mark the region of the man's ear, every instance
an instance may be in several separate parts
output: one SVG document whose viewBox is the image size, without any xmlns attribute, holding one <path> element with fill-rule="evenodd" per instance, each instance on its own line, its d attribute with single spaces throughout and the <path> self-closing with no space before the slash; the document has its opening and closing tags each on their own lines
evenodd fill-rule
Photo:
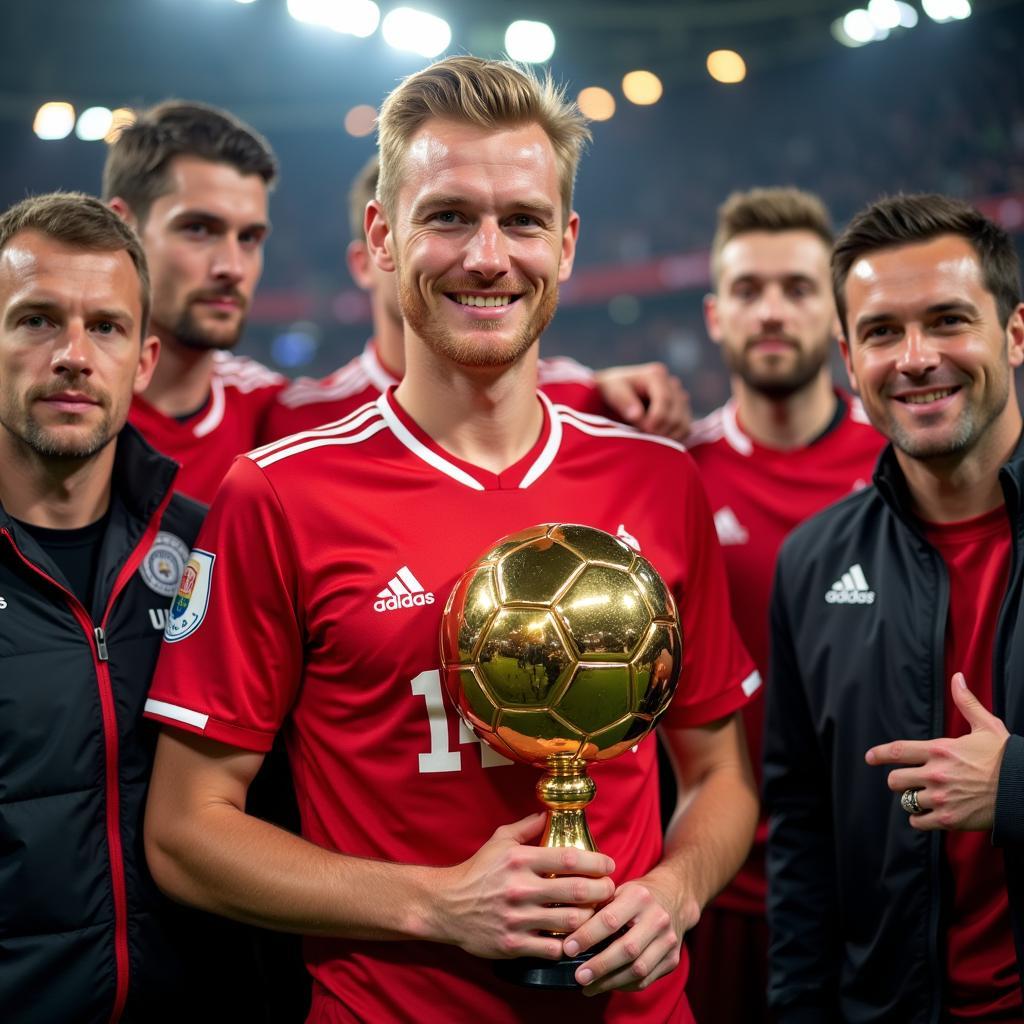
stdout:
<svg viewBox="0 0 1024 1024">
<path fill-rule="evenodd" d="M 393 236 L 384 209 L 378 200 L 374 199 L 367 204 L 364 223 L 364 231 L 370 256 L 380 269 L 389 272 L 395 271 L 395 263 L 392 250 Z"/>
<path fill-rule="evenodd" d="M 138 219 L 127 202 L 122 198 L 118 196 L 114 196 L 109 201 L 107 205 L 123 220 L 136 230 L 139 229 Z"/>
<path fill-rule="evenodd" d="M 710 339 L 716 343 L 719 343 L 721 339 L 721 333 L 718 315 L 717 304 L 717 296 L 713 293 L 707 293 L 703 299 L 703 312 L 707 333 Z"/>
<path fill-rule="evenodd" d="M 854 393 L 859 394 L 859 387 L 855 373 L 852 364 L 850 349 L 848 342 L 844 334 L 840 333 L 838 339 L 839 348 L 847 373 L 850 386 Z"/>
<path fill-rule="evenodd" d="M 368 291 L 374 286 L 371 272 L 372 260 L 367 244 L 365 240 L 353 240 L 348 245 L 346 251 L 346 262 L 349 273 L 353 281 L 361 290 Z"/>
<path fill-rule="evenodd" d="M 577 212 L 572 210 L 562 234 L 560 262 L 557 279 L 559 283 L 564 283 L 569 280 L 572 272 L 578 238 L 580 218 Z"/>
<path fill-rule="evenodd" d="M 148 386 L 152 378 L 159 357 L 160 347 L 160 339 L 155 335 L 149 335 L 142 340 L 139 362 L 136 372 L 133 388 L 134 394 L 142 394 Z"/>
</svg>

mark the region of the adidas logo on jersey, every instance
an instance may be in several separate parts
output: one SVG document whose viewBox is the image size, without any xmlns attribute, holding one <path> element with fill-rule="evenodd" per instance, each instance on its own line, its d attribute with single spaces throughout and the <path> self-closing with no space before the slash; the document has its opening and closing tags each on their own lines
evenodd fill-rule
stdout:
<svg viewBox="0 0 1024 1024">
<path fill-rule="evenodd" d="M 830 604 L 873 604 L 876 596 L 869 586 L 861 566 L 857 563 L 851 566 L 831 587 L 825 594 L 825 601 Z"/>
<path fill-rule="evenodd" d="M 726 505 L 714 513 L 714 522 L 720 545 L 739 545 L 746 544 L 749 540 L 749 532 L 740 522 L 734 511 Z"/>
<path fill-rule="evenodd" d="M 431 605 L 435 602 L 435 595 L 426 591 L 407 566 L 402 566 L 383 590 L 379 592 L 373 606 L 376 612 L 394 611 L 403 608 Z"/>
</svg>

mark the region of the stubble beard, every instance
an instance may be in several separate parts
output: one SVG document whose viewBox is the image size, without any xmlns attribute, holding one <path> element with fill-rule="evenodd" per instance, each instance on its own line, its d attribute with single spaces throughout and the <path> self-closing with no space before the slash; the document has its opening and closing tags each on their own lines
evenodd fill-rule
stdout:
<svg viewBox="0 0 1024 1024">
<path fill-rule="evenodd" d="M 771 400 L 777 401 L 787 399 L 809 387 L 819 376 L 827 361 L 828 347 L 832 338 L 827 336 L 824 340 L 808 349 L 794 348 L 796 358 L 791 368 L 786 373 L 758 370 L 752 366 L 745 349 L 735 352 L 726 348 L 726 362 L 730 372 L 740 377 L 749 389 Z"/>
<path fill-rule="evenodd" d="M 8 400 L 0 411 L 0 425 L 23 447 L 41 459 L 53 462 L 83 462 L 95 456 L 107 446 L 117 432 L 112 429 L 112 416 L 109 404 L 102 405 L 103 416 L 97 425 L 85 436 L 62 439 L 60 433 L 52 427 L 43 426 L 31 413 L 32 403 L 48 393 L 45 389 L 34 389 L 26 398 L 25 406 L 19 409 Z M 91 397 L 100 397 L 77 381 L 64 381 L 60 389 L 69 388 L 87 393 Z M 73 425 L 77 414 L 68 413 L 61 416 L 62 424 Z"/>
<path fill-rule="evenodd" d="M 535 344 L 554 316 L 558 301 L 558 287 L 549 290 L 533 313 L 508 340 L 502 343 L 482 345 L 478 342 L 458 336 L 444 324 L 439 316 L 432 314 L 413 283 L 408 282 L 399 270 L 399 302 L 403 317 L 417 337 L 423 341 L 431 351 L 462 367 L 485 369 L 513 365 Z M 481 320 L 478 330 L 496 332 L 505 328 L 501 322 Z M 439 302 L 452 301 L 439 292 Z M 529 295 L 528 291 L 516 301 L 525 301 Z"/>
<path fill-rule="evenodd" d="M 246 322 L 245 317 L 240 317 L 233 331 L 224 334 L 212 332 L 200 324 L 192 312 L 191 303 L 186 303 L 178 319 L 169 332 L 178 344 L 193 351 L 221 351 L 233 349 L 238 343 L 244 330 Z M 161 326 L 154 320 L 156 326 Z"/>
<path fill-rule="evenodd" d="M 967 403 L 951 434 L 945 438 L 931 439 L 919 433 L 905 429 L 896 416 L 888 415 L 885 433 L 895 447 L 908 456 L 921 461 L 939 460 L 965 454 L 974 448 L 1005 409 L 1008 402 L 1011 377 L 1007 360 L 998 380 L 994 380 L 990 401 L 981 400 L 973 406 Z"/>
</svg>

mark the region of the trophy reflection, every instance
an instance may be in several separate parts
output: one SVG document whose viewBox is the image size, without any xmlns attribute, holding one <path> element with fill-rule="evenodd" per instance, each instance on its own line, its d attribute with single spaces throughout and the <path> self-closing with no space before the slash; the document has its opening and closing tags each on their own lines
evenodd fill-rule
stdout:
<svg viewBox="0 0 1024 1024">
<path fill-rule="evenodd" d="M 548 813 L 541 845 L 597 850 L 583 811 L 597 789 L 586 771 L 591 763 L 612 759 L 636 745 L 649 733 L 673 696 L 681 665 L 681 634 L 674 600 L 652 565 L 619 539 L 594 527 L 545 523 L 501 539 L 462 575 L 447 602 L 441 626 L 442 677 L 454 704 L 476 734 L 503 755 L 545 771 L 535 790 Z M 595 951 L 558 962 L 527 959 L 500 962 L 499 974 L 522 984 L 550 987 L 575 987 L 574 970 Z"/>
</svg>

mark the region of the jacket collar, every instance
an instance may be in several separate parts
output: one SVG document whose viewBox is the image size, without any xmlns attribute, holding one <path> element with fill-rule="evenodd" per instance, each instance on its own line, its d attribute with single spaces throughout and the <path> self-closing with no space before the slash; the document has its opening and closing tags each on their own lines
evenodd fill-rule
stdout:
<svg viewBox="0 0 1024 1024">
<path fill-rule="evenodd" d="M 156 451 L 132 425 L 126 424 L 117 437 L 112 479 L 112 496 L 119 498 L 132 517 L 148 521 L 158 509 L 172 486 L 178 471 L 177 463 Z M 14 521 L 0 503 L 0 526 L 16 527 Z"/>
<path fill-rule="evenodd" d="M 916 529 L 918 521 L 913 509 L 913 502 L 906 479 L 899 464 L 892 443 L 885 447 L 880 457 L 873 477 L 873 481 L 881 497 L 904 522 Z M 999 480 L 1004 493 L 1008 513 L 1014 523 L 1018 522 L 1018 513 L 1021 503 L 1021 496 L 1024 491 L 1024 433 L 1022 433 L 1012 454 L 999 470 Z"/>
</svg>

